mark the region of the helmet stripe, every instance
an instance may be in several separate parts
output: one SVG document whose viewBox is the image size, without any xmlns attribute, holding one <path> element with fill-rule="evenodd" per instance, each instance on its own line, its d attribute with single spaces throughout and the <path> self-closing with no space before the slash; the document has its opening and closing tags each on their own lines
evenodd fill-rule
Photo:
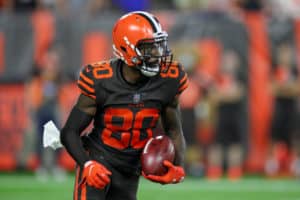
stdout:
<svg viewBox="0 0 300 200">
<path fill-rule="evenodd" d="M 153 16 L 146 12 L 140 11 L 136 11 L 138 12 L 133 12 L 135 13 L 141 16 L 142 16 L 148 20 L 154 31 L 154 33 L 161 32 L 162 32 L 162 29 L 160 24 Z"/>
</svg>

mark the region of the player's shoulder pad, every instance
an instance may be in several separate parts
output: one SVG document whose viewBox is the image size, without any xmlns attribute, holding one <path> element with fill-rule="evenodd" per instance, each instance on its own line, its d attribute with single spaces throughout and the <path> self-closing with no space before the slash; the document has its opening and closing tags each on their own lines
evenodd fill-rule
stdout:
<svg viewBox="0 0 300 200">
<path fill-rule="evenodd" d="M 108 61 L 100 61 L 102 62 L 97 62 L 93 63 L 83 66 L 80 72 L 77 84 L 81 92 L 81 93 L 94 99 L 96 99 L 95 86 L 95 82 L 100 79 L 111 77 L 113 72 L 110 66 L 110 62 Z"/>
<path fill-rule="evenodd" d="M 80 72 L 78 79 L 77 84 L 82 94 L 94 99 L 96 99 L 94 84 L 95 86 L 95 83 L 92 70 L 92 66 L 90 65 L 85 65 L 87 66 L 83 66 Z"/>
<path fill-rule="evenodd" d="M 173 83 L 175 87 L 175 84 L 177 89 L 176 92 L 176 96 L 180 95 L 188 86 L 189 82 L 187 73 L 185 71 L 183 66 L 180 62 L 174 61 L 169 65 L 167 72 L 162 73 L 162 77 L 167 77 L 172 78 L 174 82 Z"/>
<path fill-rule="evenodd" d="M 179 62 L 178 64 L 179 72 L 179 81 L 178 79 L 179 83 L 178 85 L 177 94 L 176 93 L 177 97 L 179 95 L 188 87 L 189 83 L 189 82 L 188 76 L 184 69 L 183 64 L 182 66 Z"/>
<path fill-rule="evenodd" d="M 113 69 L 111 65 L 111 61 L 110 60 L 106 60 L 106 61 L 97 62 L 89 65 L 93 68 L 92 69 L 94 79 L 98 80 L 100 79 L 104 79 L 111 78 L 113 75 Z"/>
</svg>

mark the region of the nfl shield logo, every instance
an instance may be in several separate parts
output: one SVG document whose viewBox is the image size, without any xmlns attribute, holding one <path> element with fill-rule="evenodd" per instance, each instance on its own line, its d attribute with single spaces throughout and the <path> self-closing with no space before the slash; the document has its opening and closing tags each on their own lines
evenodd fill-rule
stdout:
<svg viewBox="0 0 300 200">
<path fill-rule="evenodd" d="M 141 95 L 137 93 L 136 92 L 133 96 L 133 103 L 137 104 L 138 103 L 141 101 Z"/>
</svg>

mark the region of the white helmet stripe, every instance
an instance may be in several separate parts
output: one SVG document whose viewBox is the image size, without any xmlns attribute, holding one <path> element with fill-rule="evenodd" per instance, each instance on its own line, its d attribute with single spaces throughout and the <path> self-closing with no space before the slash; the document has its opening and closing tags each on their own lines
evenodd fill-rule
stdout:
<svg viewBox="0 0 300 200">
<path fill-rule="evenodd" d="M 162 32 L 162 28 L 160 24 L 154 17 L 154 16 L 146 12 L 142 11 L 134 11 L 136 12 L 132 12 L 140 15 L 141 15 L 148 19 L 154 29 L 155 34 L 157 32 Z"/>
</svg>

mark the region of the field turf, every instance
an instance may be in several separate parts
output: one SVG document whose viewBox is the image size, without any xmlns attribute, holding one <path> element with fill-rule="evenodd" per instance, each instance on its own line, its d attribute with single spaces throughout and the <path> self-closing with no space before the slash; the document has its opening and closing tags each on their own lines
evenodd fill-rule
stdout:
<svg viewBox="0 0 300 200">
<path fill-rule="evenodd" d="M 167 185 L 163 186 L 159 184 L 155 184 L 143 179 L 141 181 L 138 196 L 138 200 L 300 200 L 300 180 L 290 180 L 286 179 L 276 180 L 268 180 L 260 178 L 249 177 L 237 182 L 231 182 L 225 179 L 223 179 L 217 182 L 210 182 L 204 179 L 188 178 L 181 184 L 173 185 Z M 21 173 L 3 174 L 0 175 L 0 199 L 7 200 L 65 200 L 72 199 L 73 175 L 69 175 L 66 181 L 62 182 L 56 182 L 50 179 L 48 182 L 38 182 L 33 175 Z"/>
</svg>

